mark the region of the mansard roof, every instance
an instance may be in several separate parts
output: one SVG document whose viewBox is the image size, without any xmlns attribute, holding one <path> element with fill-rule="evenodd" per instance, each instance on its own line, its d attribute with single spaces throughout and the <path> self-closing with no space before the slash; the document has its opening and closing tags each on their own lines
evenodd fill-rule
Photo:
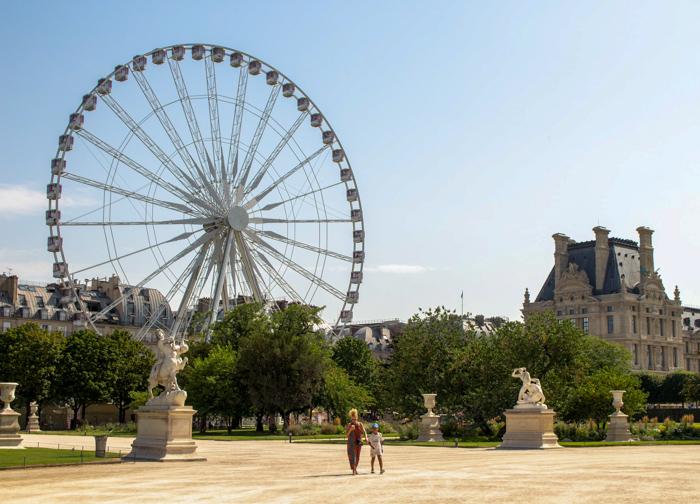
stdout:
<svg viewBox="0 0 700 504">
<path fill-rule="evenodd" d="M 585 272 L 593 286 L 593 295 L 604 295 L 620 292 L 622 274 L 628 292 L 638 292 L 638 284 L 640 280 L 639 247 L 636 241 L 612 237 L 608 239 L 609 252 L 604 281 L 602 289 L 595 289 L 596 268 L 595 245 L 595 240 L 580 242 L 569 242 L 568 247 L 569 264 L 573 263 L 577 265 L 580 270 Z M 537 297 L 536 302 L 554 300 L 554 268 L 552 268 Z"/>
</svg>

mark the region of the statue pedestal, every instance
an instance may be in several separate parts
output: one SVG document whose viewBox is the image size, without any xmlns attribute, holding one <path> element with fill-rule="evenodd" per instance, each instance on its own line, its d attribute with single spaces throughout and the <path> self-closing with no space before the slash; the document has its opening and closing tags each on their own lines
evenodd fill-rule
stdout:
<svg viewBox="0 0 700 504">
<path fill-rule="evenodd" d="M 155 404 L 148 404 L 136 410 L 137 422 L 137 436 L 132 445 L 132 451 L 122 459 L 126 461 L 142 460 L 149 461 L 203 461 L 207 459 L 196 454 L 197 446 L 192 437 L 192 418 L 196 412 L 191 406 Z"/>
<path fill-rule="evenodd" d="M 421 421 L 420 434 L 416 441 L 431 442 L 444 441 L 440 428 L 440 416 L 435 414 L 428 413 L 421 416 Z"/>
<path fill-rule="evenodd" d="M 18 420 L 21 415 L 10 408 L 0 410 L 0 449 L 25 449 L 22 445 L 23 439 L 19 434 L 20 427 Z"/>
<path fill-rule="evenodd" d="M 506 421 L 506 431 L 502 443 L 498 448 L 503 449 L 537 449 L 560 448 L 557 437 L 553 431 L 553 420 L 555 412 L 540 406 L 509 409 L 505 411 Z"/>
<path fill-rule="evenodd" d="M 630 441 L 632 438 L 629 428 L 628 417 L 625 413 L 617 412 L 609 416 L 610 420 L 608 424 L 608 428 L 606 437 L 606 441 L 619 442 L 625 442 Z"/>
</svg>

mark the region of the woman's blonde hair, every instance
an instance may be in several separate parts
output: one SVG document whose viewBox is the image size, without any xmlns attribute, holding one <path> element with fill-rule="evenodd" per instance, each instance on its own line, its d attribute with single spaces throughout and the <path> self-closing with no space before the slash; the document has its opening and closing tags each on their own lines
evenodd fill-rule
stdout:
<svg viewBox="0 0 700 504">
<path fill-rule="evenodd" d="M 350 419 L 351 418 L 358 418 L 358 410 L 354 408 L 352 408 L 349 412 Z"/>
</svg>

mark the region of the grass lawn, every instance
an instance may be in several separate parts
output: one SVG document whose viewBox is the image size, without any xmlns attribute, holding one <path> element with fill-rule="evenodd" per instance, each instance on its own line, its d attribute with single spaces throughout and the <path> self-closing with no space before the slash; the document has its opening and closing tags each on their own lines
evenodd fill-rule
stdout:
<svg viewBox="0 0 700 504">
<path fill-rule="evenodd" d="M 95 457 L 94 451 L 86 451 L 82 452 L 82 458 L 80 450 L 64 450 L 44 448 L 28 448 L 16 450 L 0 450 L 0 468 L 6 467 L 51 465 L 55 464 L 68 465 L 94 462 L 117 458 L 119 454 L 113 453 L 107 453 L 105 458 L 99 458 Z"/>
<path fill-rule="evenodd" d="M 85 432 L 81 430 L 68 430 L 46 431 L 42 431 L 36 434 L 48 435 L 67 436 L 88 436 L 101 435 L 105 434 L 111 437 L 136 437 L 136 431 L 124 431 L 108 433 L 104 432 L 98 432 L 89 430 Z M 27 435 L 24 432 L 23 435 Z"/>
</svg>

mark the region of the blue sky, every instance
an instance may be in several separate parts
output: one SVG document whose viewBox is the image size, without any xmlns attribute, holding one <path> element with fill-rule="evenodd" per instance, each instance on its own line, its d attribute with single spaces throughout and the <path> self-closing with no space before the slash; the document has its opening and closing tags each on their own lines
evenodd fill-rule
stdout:
<svg viewBox="0 0 700 504">
<path fill-rule="evenodd" d="M 592 239 L 595 224 L 609 227 L 612 236 L 636 239 L 637 225 L 653 227 L 656 262 L 669 291 L 678 283 L 684 303 L 700 304 L 700 274 L 695 266 L 700 237 L 696 231 L 700 121 L 700 33 L 697 29 L 700 5 L 692 2 L 303 2 L 16 2 L 5 5 L 0 20 L 0 41 L 5 55 L 0 83 L 0 134 L 4 151 L 0 166 L 0 221 L 5 239 L 0 245 L 0 270 L 12 269 L 26 279 L 42 280 L 50 276 L 51 257 L 45 252 L 44 187 L 49 180 L 49 163 L 68 116 L 97 79 L 138 53 L 173 43 L 198 41 L 238 48 L 268 61 L 303 86 L 332 122 L 352 162 L 362 198 L 367 234 L 367 268 L 355 319 L 407 317 L 421 307 L 443 304 L 456 309 L 463 289 L 465 311 L 518 317 L 524 287 L 536 294 L 552 265 L 553 233 L 562 231 L 578 241 Z"/>
</svg>

